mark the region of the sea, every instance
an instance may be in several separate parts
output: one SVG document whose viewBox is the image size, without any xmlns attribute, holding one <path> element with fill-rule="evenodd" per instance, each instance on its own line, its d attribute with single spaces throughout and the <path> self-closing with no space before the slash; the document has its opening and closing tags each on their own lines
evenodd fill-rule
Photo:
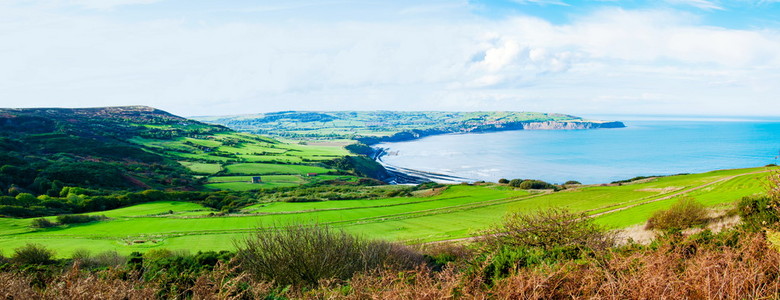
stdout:
<svg viewBox="0 0 780 300">
<path fill-rule="evenodd" d="M 452 134 L 433 136 L 406 142 L 381 143 L 375 146 L 385 149 L 388 154 L 382 157 L 382 163 L 390 166 L 441 174 L 461 178 L 465 181 L 497 181 L 501 178 L 538 179 L 553 183 L 561 183 L 572 180 L 587 184 L 605 183 L 642 176 L 670 175 L 684 173 L 695 173 L 721 169 L 756 167 L 779 163 L 780 147 L 780 117 L 772 118 L 719 117 L 715 118 L 651 116 L 598 116 L 603 120 L 622 121 L 627 127 L 616 129 L 568 130 L 526 130 L 485 133 Z"/>
</svg>

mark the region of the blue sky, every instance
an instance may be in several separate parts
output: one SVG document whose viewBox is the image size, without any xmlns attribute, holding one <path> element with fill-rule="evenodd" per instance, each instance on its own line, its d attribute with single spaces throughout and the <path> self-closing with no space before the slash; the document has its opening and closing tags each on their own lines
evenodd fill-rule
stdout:
<svg viewBox="0 0 780 300">
<path fill-rule="evenodd" d="M 177 0 L 8 0 L 0 2 L 0 107 L 82 107 L 116 105 L 150 105 L 183 115 L 239 114 L 284 110 L 506 110 L 558 112 L 582 115 L 619 114 L 742 115 L 780 116 L 780 85 L 780 1 L 759 0 L 573 1 L 566 0 L 382 1 L 323 0 L 249 1 Z"/>
</svg>

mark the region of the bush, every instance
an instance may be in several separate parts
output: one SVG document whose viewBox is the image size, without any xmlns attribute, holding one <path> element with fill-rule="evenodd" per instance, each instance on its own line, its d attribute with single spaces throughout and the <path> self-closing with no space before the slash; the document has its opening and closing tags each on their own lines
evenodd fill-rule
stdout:
<svg viewBox="0 0 780 300">
<path fill-rule="evenodd" d="M 458 266 L 464 266 L 468 264 L 471 259 L 473 259 L 476 254 L 474 249 L 458 243 L 446 243 L 439 243 L 425 244 L 420 246 L 420 250 L 424 255 L 427 260 L 429 265 L 433 271 L 440 271 L 448 264 L 455 264 Z"/>
<path fill-rule="evenodd" d="M 780 220 L 780 172 L 774 170 L 769 173 L 766 189 L 766 195 L 762 196 L 755 196 L 745 197 L 740 200 L 737 205 L 737 211 L 747 229 L 756 230 L 766 227 L 777 227 Z"/>
<path fill-rule="evenodd" d="M 582 183 L 578 181 L 574 180 L 570 180 L 565 182 L 565 185 L 581 185 Z"/>
<path fill-rule="evenodd" d="M 571 260 L 592 257 L 596 254 L 602 254 L 616 243 L 614 236 L 601 227 L 595 224 L 592 219 L 583 213 L 573 213 L 561 208 L 551 208 L 546 210 L 540 210 L 531 214 L 517 213 L 511 214 L 505 217 L 503 223 L 486 232 L 482 241 L 484 245 L 483 251 L 477 260 L 483 262 L 478 264 L 473 263 L 470 272 L 478 272 L 486 284 L 490 285 L 507 276 L 515 273 L 519 269 L 543 263 L 553 264 L 565 260 Z"/>
<path fill-rule="evenodd" d="M 515 187 L 519 187 L 524 181 L 525 180 L 519 179 L 513 179 L 508 182 L 509 187 L 510 186 Z"/>
<path fill-rule="evenodd" d="M 502 223 L 486 232 L 484 240 L 489 249 L 499 249 L 504 247 L 523 248 L 538 248 L 549 250 L 554 248 L 574 246 L 585 249 L 600 250 L 613 246 L 615 241 L 613 236 L 600 226 L 594 223 L 592 219 L 583 213 L 574 213 L 562 208 L 550 208 L 545 210 L 540 210 L 533 213 L 514 213 L 505 217 Z"/>
<path fill-rule="evenodd" d="M 111 267 L 115 268 L 125 266 L 127 262 L 127 258 L 114 251 L 107 251 L 99 253 L 93 256 L 87 249 L 76 249 L 71 257 L 74 263 L 78 263 L 80 267 L 89 269 L 106 268 Z"/>
<path fill-rule="evenodd" d="M 777 204 L 777 201 L 773 201 L 769 196 L 751 196 L 751 197 L 743 197 L 737 205 L 737 211 L 745 226 L 750 229 L 755 230 L 766 227 L 772 227 L 777 225 L 780 221 L 780 217 Z"/>
<path fill-rule="evenodd" d="M 671 230 L 680 230 L 700 225 L 706 224 L 708 217 L 708 212 L 704 205 L 688 197 L 681 198 L 668 209 L 656 211 L 648 220 L 645 229 Z"/>
<path fill-rule="evenodd" d="M 56 217 L 59 224 L 79 224 L 108 219 L 106 216 L 102 215 L 61 215 Z"/>
<path fill-rule="evenodd" d="M 316 224 L 311 226 L 303 225 L 286 226 L 276 231 L 259 231 L 236 245 L 238 249 L 237 256 L 244 269 L 261 280 L 273 281 L 280 285 L 313 286 L 323 279 L 348 279 L 358 272 L 376 269 L 384 266 L 402 269 L 411 268 L 425 261 L 421 255 L 404 246 L 382 241 L 368 241 L 342 231 L 337 231 L 325 225 Z"/>
<path fill-rule="evenodd" d="M 549 183 L 543 181 L 537 180 L 525 180 L 517 186 L 521 189 L 557 189 L 557 187 Z"/>
<path fill-rule="evenodd" d="M 22 265 L 41 265 L 53 263 L 54 252 L 48 249 L 41 245 L 37 244 L 31 244 L 29 243 L 24 246 L 15 249 L 12 259 L 15 263 Z"/>
<path fill-rule="evenodd" d="M 57 226 L 58 224 L 51 221 L 45 218 L 37 218 L 32 221 L 30 226 L 34 228 L 49 228 Z"/>
<path fill-rule="evenodd" d="M 498 180 L 498 183 L 501 184 L 508 184 L 510 181 L 504 178 L 502 178 Z"/>
</svg>

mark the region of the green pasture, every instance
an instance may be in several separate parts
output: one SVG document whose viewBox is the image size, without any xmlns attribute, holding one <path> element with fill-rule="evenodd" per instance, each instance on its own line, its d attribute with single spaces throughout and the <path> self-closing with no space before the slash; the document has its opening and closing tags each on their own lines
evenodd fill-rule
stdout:
<svg viewBox="0 0 780 300">
<path fill-rule="evenodd" d="M 288 175 L 292 174 L 305 175 L 309 173 L 316 173 L 320 174 L 329 172 L 334 170 L 320 167 L 303 165 L 289 165 L 279 164 L 257 163 L 241 163 L 226 166 L 227 173 L 232 174 L 249 174 L 258 175 L 275 174 Z"/>
<path fill-rule="evenodd" d="M 29 228 L 30 219 L 0 219 L 0 250 L 8 251 L 29 242 L 36 242 L 55 248 L 61 256 L 68 256 L 73 250 L 84 247 L 97 251 L 113 249 L 123 253 L 161 247 L 174 249 L 207 250 L 231 249 L 233 240 L 257 229 L 293 222 L 321 222 L 370 237 L 410 242 L 423 242 L 467 237 L 498 222 L 509 212 L 520 211 L 530 212 L 545 207 L 563 207 L 592 214 L 606 213 L 595 218 L 598 222 L 617 229 L 644 222 L 653 211 L 668 207 L 680 196 L 692 197 L 710 206 L 728 205 L 746 196 L 762 192 L 765 173 L 750 174 L 763 168 L 752 169 L 728 170 L 653 179 L 645 182 L 610 186 L 589 186 L 552 193 L 515 190 L 505 186 L 489 185 L 482 186 L 454 185 L 438 195 L 393 198 L 294 203 L 277 202 L 256 204 L 245 208 L 242 213 L 225 216 L 207 216 L 210 210 L 197 204 L 182 202 L 161 202 L 141 204 L 131 207 L 96 213 L 110 216 L 110 220 L 80 225 L 41 230 Z M 231 180 L 249 180 L 249 176 L 226 176 L 211 178 L 209 185 L 240 184 Z"/>
<path fill-rule="evenodd" d="M 222 169 L 222 165 L 217 163 L 204 163 L 184 161 L 180 161 L 181 164 L 189 169 L 194 173 L 199 174 L 214 174 L 220 172 Z"/>
<path fill-rule="evenodd" d="M 183 137 L 165 140 L 158 139 L 132 138 L 132 142 L 139 144 L 153 151 L 172 157 L 195 174 L 208 175 L 236 174 L 257 175 L 305 175 L 309 173 L 327 173 L 334 170 L 320 167 L 305 165 L 306 163 L 331 160 L 350 154 L 343 146 L 352 142 L 341 140 L 329 142 L 319 142 L 308 145 L 307 143 L 289 140 L 280 140 L 252 134 L 231 132 L 199 137 Z M 311 181 L 316 181 L 322 179 L 307 180 L 297 177 L 272 177 L 260 184 L 252 184 L 247 180 L 225 181 L 211 180 L 222 176 L 211 178 L 205 186 L 210 189 L 246 191 L 262 188 L 296 186 Z"/>
<path fill-rule="evenodd" d="M 208 188 L 219 190 L 227 190 L 244 191 L 275 187 L 284 187 L 297 186 L 308 182 L 299 175 L 262 175 L 262 183 L 252 183 L 251 180 L 253 176 L 219 176 L 208 178 L 208 183 L 204 185 Z"/>
</svg>

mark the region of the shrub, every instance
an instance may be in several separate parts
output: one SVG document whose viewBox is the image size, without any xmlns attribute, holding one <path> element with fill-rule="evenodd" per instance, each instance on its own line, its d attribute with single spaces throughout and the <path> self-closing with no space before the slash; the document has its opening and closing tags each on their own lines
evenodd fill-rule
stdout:
<svg viewBox="0 0 780 300">
<path fill-rule="evenodd" d="M 780 171 L 774 168 L 769 174 L 767 178 L 768 179 L 767 188 L 767 196 L 771 199 L 776 203 L 780 202 Z M 776 209 L 780 209 L 780 208 L 776 207 Z"/>
<path fill-rule="evenodd" d="M 459 265 L 466 265 L 476 254 L 474 249 L 461 244 L 444 242 L 445 243 L 439 243 L 425 244 L 420 246 L 420 250 L 428 261 L 429 266 L 435 271 L 441 271 L 445 265 L 452 263 Z"/>
<path fill-rule="evenodd" d="M 578 181 L 574 180 L 570 180 L 565 182 L 565 185 L 581 185 L 582 183 Z"/>
<path fill-rule="evenodd" d="M 49 228 L 57 226 L 58 224 L 51 221 L 45 218 L 37 218 L 32 221 L 30 226 L 34 228 Z"/>
<path fill-rule="evenodd" d="M 744 226 L 750 229 L 755 230 L 766 227 L 776 226 L 779 221 L 780 223 L 780 216 L 778 213 L 777 201 L 773 201 L 769 196 L 751 196 L 742 198 L 737 205 L 737 211 L 743 222 Z"/>
<path fill-rule="evenodd" d="M 81 263 L 83 267 L 83 263 L 88 260 L 91 259 L 91 253 L 88 249 L 80 248 L 75 250 L 74 251 L 71 255 L 71 258 L 74 263 L 77 262 Z"/>
<path fill-rule="evenodd" d="M 108 219 L 106 216 L 102 215 L 61 215 L 56 217 L 59 224 L 79 224 Z"/>
<path fill-rule="evenodd" d="M 519 187 L 524 181 L 525 180 L 519 179 L 513 179 L 508 182 L 509 187 L 510 186 L 515 187 Z"/>
<path fill-rule="evenodd" d="M 747 229 L 756 230 L 766 227 L 776 227 L 780 221 L 780 173 L 776 170 L 772 170 L 767 178 L 766 195 L 762 196 L 751 196 L 742 198 L 737 205 L 737 211 Z"/>
<path fill-rule="evenodd" d="M 296 225 L 286 226 L 274 231 L 259 231 L 236 245 L 238 249 L 237 255 L 243 268 L 257 278 L 274 282 L 281 285 L 314 286 L 322 279 L 348 279 L 358 272 L 371 270 L 385 266 L 399 268 L 408 268 L 423 262 L 423 256 L 403 246 L 383 241 L 368 241 L 342 231 L 337 231 L 325 225 Z"/>
<path fill-rule="evenodd" d="M 670 230 L 680 230 L 695 226 L 706 224 L 708 217 L 708 212 L 704 205 L 688 197 L 681 198 L 668 209 L 657 211 L 649 218 L 645 227 L 647 229 Z"/>
<path fill-rule="evenodd" d="M 91 255 L 90 251 L 85 249 L 76 249 L 71 257 L 74 263 L 78 263 L 80 267 L 90 269 L 114 267 L 115 268 L 124 266 L 127 262 L 127 258 L 114 251 L 107 251 L 99 253 L 95 255 Z"/>
<path fill-rule="evenodd" d="M 40 265 L 49 264 L 53 262 L 54 252 L 48 249 L 41 245 L 37 244 L 32 244 L 28 243 L 25 246 L 15 249 L 12 259 L 15 263 L 22 265 Z"/>
<path fill-rule="evenodd" d="M 525 180 L 517 186 L 521 189 L 557 189 L 557 187 L 549 183 L 543 181 L 537 180 Z"/>
<path fill-rule="evenodd" d="M 490 249 L 499 249 L 503 247 L 526 248 L 539 248 L 549 250 L 560 247 L 567 246 L 581 247 L 585 249 L 602 250 L 614 245 L 614 237 L 603 228 L 594 223 L 592 219 L 583 213 L 574 213 L 562 208 L 550 208 L 545 210 L 540 210 L 530 214 L 518 212 L 507 215 L 501 224 L 487 231 L 483 240 Z"/>
<path fill-rule="evenodd" d="M 508 184 L 510 181 L 504 178 L 502 178 L 498 180 L 498 183 L 503 184 Z"/>
</svg>

